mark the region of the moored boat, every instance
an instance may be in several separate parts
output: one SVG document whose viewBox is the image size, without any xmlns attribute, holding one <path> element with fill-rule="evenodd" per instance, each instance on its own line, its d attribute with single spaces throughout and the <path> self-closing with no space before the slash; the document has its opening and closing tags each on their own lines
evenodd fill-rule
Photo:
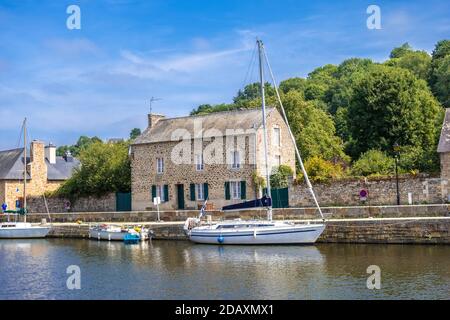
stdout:
<svg viewBox="0 0 450 320">
<path fill-rule="evenodd" d="M 266 184 L 266 193 L 262 198 L 228 206 L 222 208 L 223 211 L 231 210 L 236 211 L 245 210 L 260 207 L 267 209 L 267 220 L 233 221 L 226 221 L 214 223 L 205 223 L 200 220 L 205 214 L 207 198 L 201 210 L 198 218 L 188 218 L 185 223 L 184 227 L 184 231 L 191 241 L 198 243 L 211 244 L 240 244 L 244 245 L 249 244 L 314 244 L 326 227 L 325 223 L 309 224 L 297 224 L 281 221 L 278 222 L 272 221 L 272 205 L 269 164 L 268 155 L 268 137 L 266 125 L 266 116 L 265 95 L 264 90 L 265 86 L 263 62 L 264 57 L 272 78 L 278 102 L 291 139 L 295 148 L 295 153 L 309 191 L 323 221 L 325 221 L 324 217 L 303 164 L 301 156 L 294 136 L 292 132 L 285 112 L 271 68 L 263 47 L 262 41 L 257 40 L 259 60 L 260 87 L 262 106 L 262 117 L 265 164 Z"/>
<path fill-rule="evenodd" d="M 325 228 L 324 224 L 296 224 L 288 222 L 260 221 L 251 220 L 249 221 L 227 221 L 206 225 L 196 227 L 189 229 L 190 222 L 187 220 L 185 229 L 191 241 L 198 243 L 211 244 L 314 244 Z"/>
<path fill-rule="evenodd" d="M 42 238 L 46 237 L 49 232 L 51 228 L 50 226 L 40 225 L 32 225 L 31 223 L 21 222 L 5 222 L 0 224 L 0 239 L 12 239 L 35 238 Z"/>
<path fill-rule="evenodd" d="M 152 233 L 148 228 L 142 227 L 129 227 L 114 225 L 101 224 L 89 228 L 89 238 L 94 239 L 100 240 L 115 241 L 122 241 L 126 240 L 127 236 L 132 236 L 133 238 L 137 238 L 141 241 L 150 240 Z"/>
</svg>

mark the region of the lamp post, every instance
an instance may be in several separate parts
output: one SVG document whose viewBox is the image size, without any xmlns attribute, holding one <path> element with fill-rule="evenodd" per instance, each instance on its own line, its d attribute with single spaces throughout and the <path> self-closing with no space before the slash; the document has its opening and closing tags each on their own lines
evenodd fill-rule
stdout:
<svg viewBox="0 0 450 320">
<path fill-rule="evenodd" d="M 400 150 L 400 147 L 396 141 L 393 146 L 394 153 L 395 157 L 395 165 L 396 183 L 397 201 L 397 205 L 400 205 L 400 197 L 399 188 L 398 169 L 398 162 Z"/>
</svg>

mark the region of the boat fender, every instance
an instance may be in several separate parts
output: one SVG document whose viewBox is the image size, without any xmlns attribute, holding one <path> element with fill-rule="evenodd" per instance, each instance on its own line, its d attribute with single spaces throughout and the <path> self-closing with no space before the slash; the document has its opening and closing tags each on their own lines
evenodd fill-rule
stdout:
<svg viewBox="0 0 450 320">
<path fill-rule="evenodd" d="M 224 238 L 221 234 L 217 239 L 218 243 L 222 244 L 224 242 Z"/>
<path fill-rule="evenodd" d="M 256 238 L 257 232 L 258 231 L 254 230 L 253 237 Z"/>
</svg>

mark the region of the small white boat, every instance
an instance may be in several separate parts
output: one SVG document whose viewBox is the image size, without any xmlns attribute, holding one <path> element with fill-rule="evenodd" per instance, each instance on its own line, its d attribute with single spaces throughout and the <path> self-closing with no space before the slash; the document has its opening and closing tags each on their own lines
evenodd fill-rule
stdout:
<svg viewBox="0 0 450 320">
<path fill-rule="evenodd" d="M 97 225 L 89 229 L 89 238 L 94 239 L 100 240 L 117 241 L 124 241 L 127 236 L 132 236 L 139 237 L 139 241 L 143 241 L 151 239 L 151 233 L 148 228 L 140 227 L 125 227 L 114 225 L 109 225 L 103 224 L 101 225 Z"/>
<path fill-rule="evenodd" d="M 262 221 L 228 221 L 211 224 L 196 226 L 199 222 L 199 219 L 191 218 L 186 221 L 184 229 L 190 240 L 196 243 L 211 244 L 239 244 L 243 245 L 252 244 L 314 244 L 325 228 L 325 224 L 295 224 L 288 222 Z"/>
<path fill-rule="evenodd" d="M 36 225 L 32 225 L 31 223 L 21 222 L 5 222 L 0 224 L 0 239 L 12 239 L 35 238 L 44 238 L 49 232 L 51 228 L 50 226 Z"/>
</svg>

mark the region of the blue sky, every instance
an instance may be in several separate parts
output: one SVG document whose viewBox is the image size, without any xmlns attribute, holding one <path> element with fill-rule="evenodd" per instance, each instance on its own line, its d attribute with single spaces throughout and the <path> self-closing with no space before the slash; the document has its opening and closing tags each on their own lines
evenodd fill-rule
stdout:
<svg viewBox="0 0 450 320">
<path fill-rule="evenodd" d="M 450 2 L 446 0 L 410 1 L 284 1 L 250 0 L 194 1 L 147 0 L 59 1 L 0 0 L 0 149 L 17 148 L 21 121 L 28 116 L 30 138 L 60 144 L 73 144 L 80 135 L 97 135 L 102 138 L 127 137 L 133 127 L 145 128 L 150 96 L 163 99 L 154 103 L 153 111 L 170 116 L 185 115 L 199 104 L 228 102 L 244 84 L 256 37 L 263 39 L 274 71 L 279 80 L 296 76 L 305 76 L 316 67 L 329 63 L 337 64 L 350 57 L 365 57 L 380 61 L 385 60 L 393 47 L 408 41 L 413 47 L 431 52 L 437 40 L 450 39 Z M 381 7 L 381 30 L 369 30 L 366 26 L 367 8 L 371 3 Z M 70 30 L 66 28 L 67 8 L 72 3 L 81 8 L 81 30 Z M 247 82 L 257 80 L 256 72 L 247 78 Z"/>
</svg>

